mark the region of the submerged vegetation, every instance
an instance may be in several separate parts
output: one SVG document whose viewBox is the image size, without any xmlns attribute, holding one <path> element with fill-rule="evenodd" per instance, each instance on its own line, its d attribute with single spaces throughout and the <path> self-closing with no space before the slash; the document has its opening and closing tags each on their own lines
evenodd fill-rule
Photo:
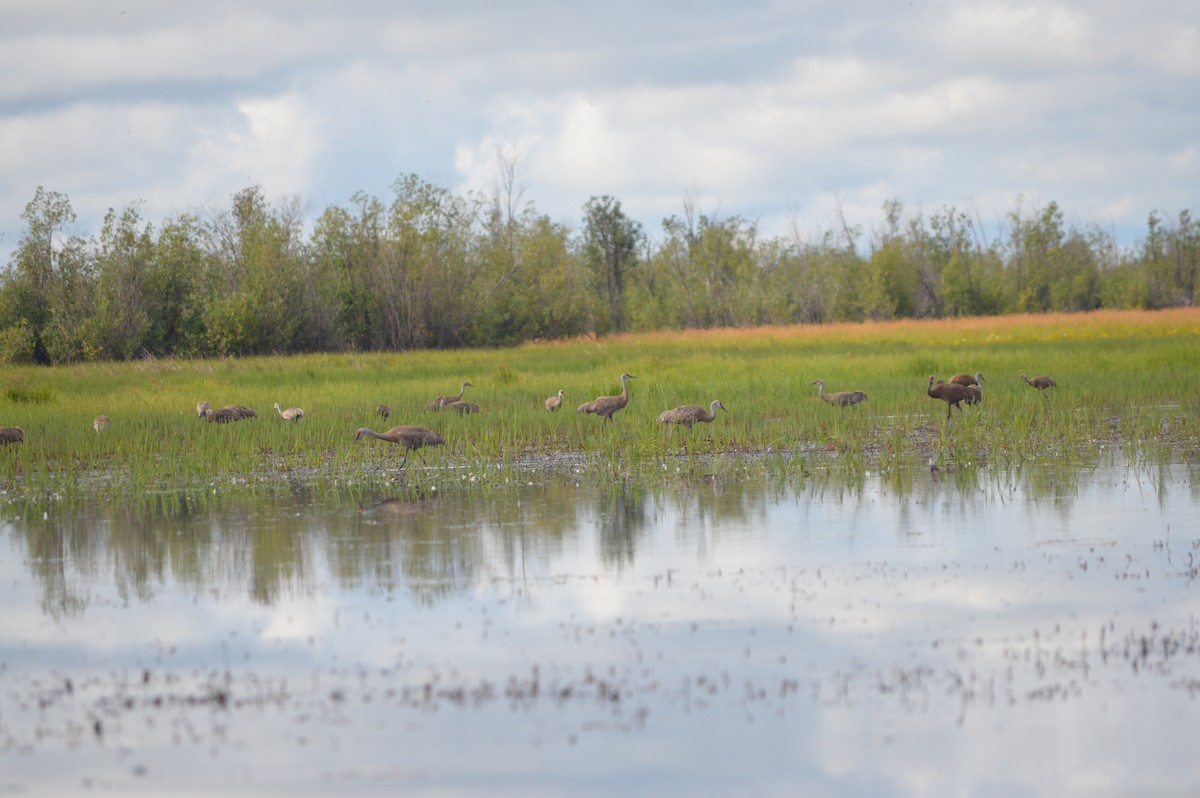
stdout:
<svg viewBox="0 0 1200 798">
<path fill-rule="evenodd" d="M 24 429 L 24 442 L 0 447 L 0 487 L 6 497 L 57 497 L 89 492 L 139 493 L 178 489 L 247 490 L 283 484 L 333 485 L 486 483 L 522 479 L 539 470 L 590 477 L 628 479 L 689 469 L 759 470 L 804 476 L 822 468 L 866 469 L 957 468 L 1055 458 L 1085 462 L 1118 447 L 1128 457 L 1195 459 L 1200 445 L 1200 310 L 1183 309 L 1159 312 L 1124 312 L 658 333 L 524 345 L 517 348 L 388 354 L 329 354 L 213 360 L 145 359 L 137 362 L 5 368 L 0 387 L 0 424 Z M 378 423 L 381 402 L 393 408 L 388 425 L 419 424 L 445 437 L 446 446 L 414 452 L 402 470 L 399 447 L 368 439 L 354 443 L 356 429 Z M 983 401 L 946 417 L 946 405 L 925 395 L 930 374 L 946 379 L 959 372 L 984 374 Z M 621 373 L 635 374 L 628 406 L 610 422 L 571 410 L 592 397 L 617 393 Z M 728 409 L 710 423 L 686 427 L 656 423 L 662 411 L 684 404 L 707 406 L 715 399 Z M 197 417 L 196 402 L 204 400 L 216 407 L 235 403 L 259 410 L 258 417 L 217 425 Z M 429 401 L 457 389 L 467 380 L 479 413 L 428 410 Z M 813 382 L 820 379 L 833 391 L 865 391 L 870 400 L 844 407 L 822 401 Z M 1020 381 L 1021 372 L 1053 375 L 1058 387 L 1042 392 Z M 544 398 L 561 389 L 567 398 L 562 412 L 546 412 Z M 288 423 L 269 408 L 303 406 L 304 418 Z M 107 415 L 111 426 L 97 430 L 93 420 Z"/>
<path fill-rule="evenodd" d="M 1055 202 L 1037 208 L 1019 198 L 1006 218 L 989 224 L 952 206 L 930 213 L 889 201 L 870 231 L 843 219 L 836 229 L 769 237 L 751 220 L 703 214 L 688 201 L 657 230 L 645 230 L 610 196 L 588 200 L 578 227 L 552 220 L 525 201 L 508 163 L 492 192 L 459 194 L 409 175 L 397 180 L 387 201 L 361 193 L 311 218 L 299 199 L 272 205 L 257 186 L 233 195 L 229 208 L 187 212 L 156 222 L 144 219 L 138 205 L 108 212 L 98 235 L 77 231 L 69 198 L 39 188 L 22 215 L 23 229 L 0 280 L 0 363 L 58 364 L 163 357 L 207 357 L 497 346 L 591 334 L 916 318 L 958 318 L 1004 314 L 1196 306 L 1200 273 L 1200 222 L 1187 209 L 1172 217 L 1149 211 L 1144 240 L 1123 248 L 1099 224 L 1076 225 Z"/>
</svg>

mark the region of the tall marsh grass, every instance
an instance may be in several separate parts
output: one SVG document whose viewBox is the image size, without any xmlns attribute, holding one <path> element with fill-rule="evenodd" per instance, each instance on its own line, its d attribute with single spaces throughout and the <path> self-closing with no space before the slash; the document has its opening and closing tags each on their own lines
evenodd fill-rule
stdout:
<svg viewBox="0 0 1200 798">
<path fill-rule="evenodd" d="M 1137 457 L 1195 457 L 1200 437 L 1200 310 L 1127 312 L 666 333 L 531 344 L 508 350 L 322 355 L 196 361 L 154 360 L 47 368 L 8 368 L 0 373 L 0 424 L 24 428 L 26 442 L 0 448 L 0 489 L 11 495 L 63 496 L 82 491 L 252 490 L 292 480 L 346 486 L 442 479 L 502 481 L 525 469 L 552 469 L 616 479 L 750 461 L 770 471 L 803 475 L 820 468 L 962 467 L 1043 459 L 1086 460 L 1117 446 Z M 985 375 L 984 402 L 946 419 L 946 405 L 925 395 L 928 377 L 980 371 Z M 399 423 L 424 425 L 445 434 L 447 446 L 413 452 L 403 473 L 397 448 L 376 439 L 352 442 L 357 427 L 382 430 Z M 690 430 L 656 424 L 660 411 L 682 404 L 706 405 L 719 398 L 730 411 Z M 632 373 L 630 404 L 610 422 L 573 413 L 576 406 L 599 395 L 619 393 L 622 371 Z M 258 418 L 219 426 L 196 418 L 196 401 L 253 406 Z M 479 414 L 431 413 L 424 405 L 439 394 L 456 393 L 463 379 L 473 383 L 466 396 L 483 408 Z M 820 402 L 813 381 L 820 377 L 831 391 L 864 390 L 869 400 L 843 409 Z M 1040 393 L 1018 380 L 1020 373 L 1053 375 L 1059 387 Z M 274 402 L 306 410 L 299 423 L 286 423 L 274 412 Z M 561 412 L 547 413 L 542 402 L 561 388 L 567 393 Z M 112 420 L 112 428 L 97 435 L 91 420 L 102 412 Z M 374 413 L 381 402 L 395 411 L 389 422 Z"/>
</svg>

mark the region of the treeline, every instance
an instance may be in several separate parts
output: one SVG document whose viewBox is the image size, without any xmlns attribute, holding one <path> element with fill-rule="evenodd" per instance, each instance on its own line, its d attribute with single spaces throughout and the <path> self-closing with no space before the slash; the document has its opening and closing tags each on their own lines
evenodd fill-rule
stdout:
<svg viewBox="0 0 1200 798">
<path fill-rule="evenodd" d="M 42 364 L 173 355 L 196 356 L 513 345 L 522 341 L 621 331 L 815 322 L 1194 305 L 1200 268 L 1200 225 L 1187 210 L 1172 219 L 1151 212 L 1144 240 L 1124 249 L 1100 227 L 1068 225 L 1056 202 L 1029 212 L 1019 199 L 999 234 L 988 236 L 981 221 L 951 206 L 931 215 L 907 214 L 899 201 L 884 203 L 881 226 L 868 232 L 848 224 L 811 236 L 760 237 L 755 221 L 700 214 L 688 200 L 652 236 L 623 212 L 619 200 L 605 195 L 587 201 L 578 230 L 550 218 L 522 199 L 509 168 L 491 194 L 459 194 L 408 174 L 395 182 L 390 203 L 360 192 L 345 206 L 328 207 L 310 224 L 299 201 L 271 204 L 256 186 L 236 193 L 227 209 L 179 214 L 155 225 L 142 218 L 138 204 L 108 212 L 98 235 L 72 232 L 75 216 L 67 196 L 40 188 L 24 210 L 22 235 L 0 281 L 0 362 Z"/>
</svg>

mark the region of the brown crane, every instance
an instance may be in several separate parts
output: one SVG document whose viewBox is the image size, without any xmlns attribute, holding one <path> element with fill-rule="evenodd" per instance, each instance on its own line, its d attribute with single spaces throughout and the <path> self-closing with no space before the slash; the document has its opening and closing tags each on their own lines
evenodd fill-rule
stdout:
<svg viewBox="0 0 1200 798">
<path fill-rule="evenodd" d="M 622 394 L 614 396 L 602 396 L 578 406 L 575 413 L 596 414 L 604 417 L 606 422 L 611 421 L 614 414 L 629 403 L 629 395 L 627 381 L 636 378 L 627 373 L 622 373 L 620 379 L 622 386 Z"/>
<path fill-rule="evenodd" d="M 557 394 L 546 399 L 544 405 L 546 410 L 552 412 L 559 410 L 563 402 L 565 396 L 564 392 L 561 388 Z"/>
<path fill-rule="evenodd" d="M 726 412 L 728 412 L 720 400 L 714 399 L 707 410 L 701 406 L 693 405 L 684 405 L 665 411 L 658 416 L 657 422 L 661 424 L 676 424 L 684 426 L 690 430 L 695 422 L 710 423 L 717 417 L 715 411 L 719 408 Z"/>
<path fill-rule="evenodd" d="M 927 393 L 930 397 L 947 402 L 947 418 L 950 417 L 952 409 L 956 407 L 962 412 L 961 402 L 968 401 L 971 396 L 970 387 L 949 383 L 941 383 L 935 384 L 935 377 L 930 375 Z"/>
<path fill-rule="evenodd" d="M 225 407 L 215 410 L 211 408 L 206 408 L 203 416 L 208 422 L 221 424 L 234 422 L 242 419 L 245 417 L 229 407 Z"/>
<path fill-rule="evenodd" d="M 1036 389 L 1043 390 L 1056 386 L 1055 380 L 1048 376 L 1037 376 L 1030 380 L 1024 372 L 1019 377 L 1025 382 Z"/>
<path fill-rule="evenodd" d="M 98 415 L 93 422 L 93 427 L 96 432 L 99 433 L 107 429 L 111 426 L 111 420 L 105 415 Z"/>
<path fill-rule="evenodd" d="M 404 457 L 399 467 L 404 468 L 410 450 L 418 450 L 427 446 L 440 446 L 446 443 L 445 438 L 440 434 L 423 427 L 415 425 L 398 425 L 382 433 L 366 428 L 358 429 L 354 439 L 356 442 L 364 436 L 371 436 L 400 446 L 404 451 Z"/>
<path fill-rule="evenodd" d="M 21 427 L 0 426 L 0 444 L 5 445 L 16 443 L 22 443 L 24 440 L 24 433 Z"/>
<path fill-rule="evenodd" d="M 818 386 L 818 396 L 827 403 L 842 406 L 852 406 L 867 400 L 867 395 L 862 391 L 849 391 L 837 392 L 829 394 L 824 394 L 824 382 L 821 378 L 812 383 Z"/>
<path fill-rule="evenodd" d="M 462 401 L 466 387 L 475 387 L 468 381 L 464 381 L 457 395 L 442 395 L 426 405 L 426 410 L 440 410 L 452 403 Z"/>
<path fill-rule="evenodd" d="M 295 407 L 283 409 L 281 409 L 279 403 L 275 402 L 274 407 L 284 421 L 297 421 L 304 416 L 304 411 L 300 408 Z"/>
<path fill-rule="evenodd" d="M 226 420 L 240 420 L 246 418 L 252 418 L 256 417 L 256 412 L 248 407 L 241 405 L 228 405 L 220 409 L 230 411 L 236 418 Z M 211 421 L 214 412 L 209 402 L 205 401 L 201 401 L 197 403 L 197 411 L 200 418 L 207 418 Z"/>
<path fill-rule="evenodd" d="M 384 404 L 379 404 L 376 409 L 376 411 L 385 421 L 389 418 L 392 413 L 392 409 L 388 406 Z"/>
<path fill-rule="evenodd" d="M 239 420 L 249 418 L 255 418 L 257 414 L 254 410 L 242 405 L 233 404 L 223 407 L 222 410 L 228 410 L 236 414 Z"/>
<path fill-rule="evenodd" d="M 965 386 L 970 393 L 970 396 L 965 400 L 966 404 L 971 405 L 979 404 L 983 401 L 982 386 L 982 382 L 978 383 L 979 384 Z"/>
<path fill-rule="evenodd" d="M 982 385 L 983 377 L 981 373 L 978 372 L 973 375 L 963 373 L 952 376 L 948 381 L 949 383 L 967 386 L 978 385 Z"/>
<path fill-rule="evenodd" d="M 444 410 L 457 412 L 461 415 L 464 414 L 477 413 L 480 411 L 480 407 L 477 403 L 469 401 L 456 401 L 446 404 L 442 409 Z"/>
</svg>

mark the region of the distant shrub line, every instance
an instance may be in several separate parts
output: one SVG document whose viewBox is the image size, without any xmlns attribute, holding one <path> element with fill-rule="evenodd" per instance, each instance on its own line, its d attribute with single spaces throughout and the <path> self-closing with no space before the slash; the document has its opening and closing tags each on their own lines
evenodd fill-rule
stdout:
<svg viewBox="0 0 1200 798">
<path fill-rule="evenodd" d="M 908 216 L 899 201 L 885 202 L 880 226 L 869 233 L 848 224 L 815 236 L 760 237 L 754 221 L 700 215 L 687 200 L 652 238 L 607 195 L 588 200 L 578 229 L 552 220 L 520 197 L 509 170 L 491 194 L 459 194 L 409 175 L 396 180 L 390 204 L 362 193 L 308 221 L 298 200 L 270 205 L 257 186 L 236 193 L 227 209 L 179 214 L 154 225 L 144 220 L 137 204 L 108 212 L 98 235 L 71 232 L 76 217 L 66 196 L 39 187 L 23 214 L 23 234 L 0 280 L 0 362 L 48 364 L 161 356 L 207 356 L 505 346 L 526 341 L 615 332 L 1119 309 L 1195 306 L 1200 267 L 1200 225 L 1186 209 L 1172 219 L 1150 212 L 1145 238 L 1127 249 L 1097 225 L 1070 226 L 1056 203 L 1029 210 L 1019 198 L 1001 233 L 989 238 L 980 221 L 954 208 Z"/>
</svg>

